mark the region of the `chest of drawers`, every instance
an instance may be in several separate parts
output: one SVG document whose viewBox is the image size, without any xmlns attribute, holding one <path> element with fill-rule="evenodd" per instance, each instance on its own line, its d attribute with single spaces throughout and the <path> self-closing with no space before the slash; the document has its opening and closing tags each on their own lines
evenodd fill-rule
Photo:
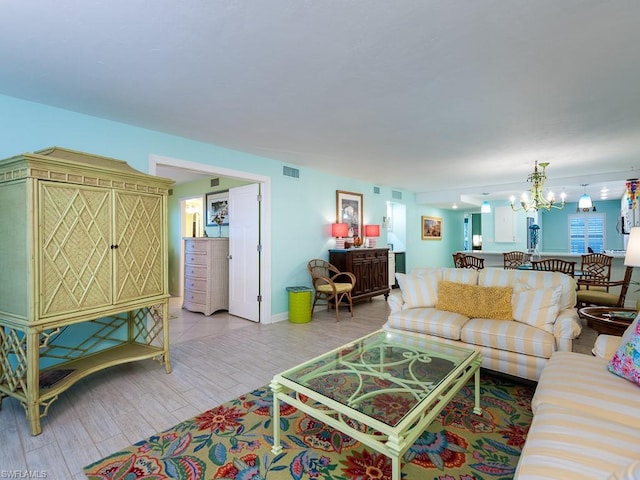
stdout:
<svg viewBox="0 0 640 480">
<path fill-rule="evenodd" d="M 201 312 L 208 315 L 220 310 L 228 310 L 229 302 L 229 290 L 228 286 L 229 268 L 228 264 L 229 238 L 218 238 L 198 237 L 196 238 L 185 238 L 185 267 L 183 308 L 196 312 Z"/>
</svg>

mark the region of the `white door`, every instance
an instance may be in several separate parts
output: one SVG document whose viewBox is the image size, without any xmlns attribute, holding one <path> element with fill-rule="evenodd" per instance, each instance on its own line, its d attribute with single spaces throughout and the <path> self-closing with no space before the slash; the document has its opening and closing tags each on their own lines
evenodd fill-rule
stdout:
<svg viewBox="0 0 640 480">
<path fill-rule="evenodd" d="M 259 198 L 260 184 L 251 184 L 244 186 L 229 189 L 229 313 L 233 315 L 248 319 L 256 322 L 260 322 L 260 305 L 259 301 L 260 293 L 260 205 Z"/>
</svg>

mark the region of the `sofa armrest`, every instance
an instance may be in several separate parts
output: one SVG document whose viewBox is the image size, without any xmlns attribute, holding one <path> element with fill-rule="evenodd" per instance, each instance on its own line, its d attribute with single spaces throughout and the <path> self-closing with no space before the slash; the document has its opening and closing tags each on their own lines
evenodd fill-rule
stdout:
<svg viewBox="0 0 640 480">
<path fill-rule="evenodd" d="M 578 337 L 581 333 L 582 329 L 582 325 L 579 318 L 577 310 L 574 308 L 568 308 L 560 311 L 554 324 L 554 336 L 558 339 L 568 340 L 570 341 Z"/>
<path fill-rule="evenodd" d="M 390 293 L 387 300 L 392 314 L 399 312 L 404 309 L 404 301 L 400 290 L 395 290 Z"/>
<path fill-rule="evenodd" d="M 596 357 L 602 358 L 606 360 L 610 360 L 614 355 L 620 346 L 622 337 L 610 335 L 602 334 L 597 337 L 592 352 Z"/>
</svg>

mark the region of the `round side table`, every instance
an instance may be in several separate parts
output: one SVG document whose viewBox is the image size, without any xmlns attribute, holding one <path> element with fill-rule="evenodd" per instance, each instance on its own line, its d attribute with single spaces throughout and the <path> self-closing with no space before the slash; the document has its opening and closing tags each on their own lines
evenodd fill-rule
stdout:
<svg viewBox="0 0 640 480">
<path fill-rule="evenodd" d="M 627 308 L 605 307 L 584 307 L 579 310 L 579 316 L 586 319 L 588 326 L 592 328 L 600 334 L 604 334 L 622 336 L 627 327 L 632 323 L 636 315 L 636 310 Z"/>
</svg>

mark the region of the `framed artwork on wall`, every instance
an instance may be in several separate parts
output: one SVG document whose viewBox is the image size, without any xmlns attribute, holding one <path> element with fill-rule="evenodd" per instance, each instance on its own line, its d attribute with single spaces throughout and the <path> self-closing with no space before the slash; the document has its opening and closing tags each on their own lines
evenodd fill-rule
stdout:
<svg viewBox="0 0 640 480">
<path fill-rule="evenodd" d="M 228 225 L 228 211 L 229 195 L 228 190 L 224 191 L 218 192 L 213 192 L 206 194 L 206 226 L 213 226 Z"/>
<path fill-rule="evenodd" d="M 422 240 L 442 240 L 442 218 L 438 217 L 422 216 L 421 218 Z"/>
<path fill-rule="evenodd" d="M 348 237 L 362 237 L 363 233 L 363 195 L 358 193 L 336 190 L 336 223 L 347 223 L 348 227 Z"/>
</svg>

